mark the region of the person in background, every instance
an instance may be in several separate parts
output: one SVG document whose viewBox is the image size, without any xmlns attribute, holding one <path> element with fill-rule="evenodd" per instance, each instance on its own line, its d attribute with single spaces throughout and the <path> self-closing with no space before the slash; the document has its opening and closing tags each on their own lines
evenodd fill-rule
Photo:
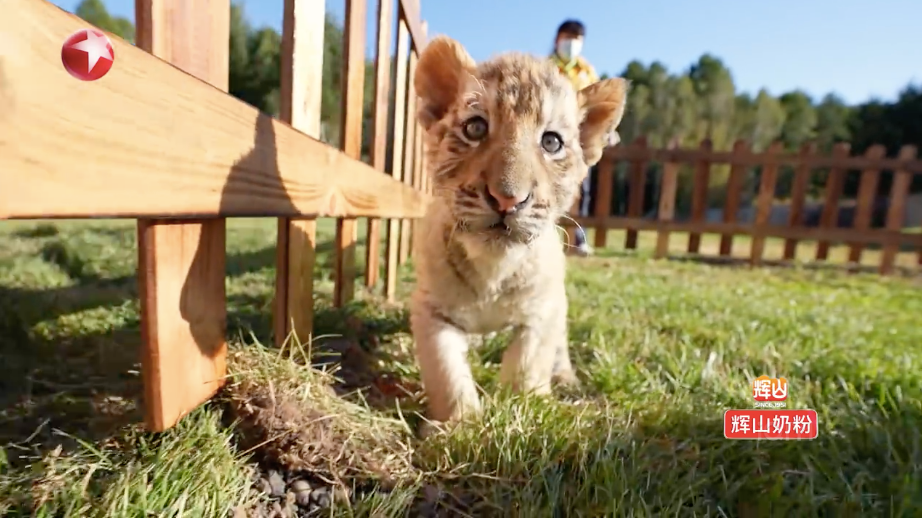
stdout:
<svg viewBox="0 0 922 518">
<path fill-rule="evenodd" d="M 561 73 L 570 80 L 575 90 L 579 90 L 599 81 L 599 77 L 586 59 L 582 57 L 582 50 L 586 32 L 584 24 L 577 20 L 566 20 L 558 27 L 554 51 L 550 57 Z M 579 217 L 590 216 L 591 204 L 591 175 L 588 171 L 581 187 L 581 196 L 578 212 Z M 586 234 L 582 228 L 577 227 L 575 236 L 576 252 L 581 255 L 586 256 L 591 255 L 593 251 L 587 241 Z"/>
</svg>

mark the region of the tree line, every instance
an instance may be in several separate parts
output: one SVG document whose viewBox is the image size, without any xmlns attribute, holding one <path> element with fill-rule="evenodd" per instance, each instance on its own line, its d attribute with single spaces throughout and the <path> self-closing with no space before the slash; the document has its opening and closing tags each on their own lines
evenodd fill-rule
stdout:
<svg viewBox="0 0 922 518">
<path fill-rule="evenodd" d="M 817 100 L 797 89 L 774 97 L 764 89 L 753 95 L 737 91 L 730 69 L 716 56 L 705 54 L 683 71 L 671 72 L 658 61 L 648 65 L 632 60 L 619 75 L 630 80 L 632 84 L 624 119 L 619 129 L 624 143 L 644 134 L 650 146 L 662 147 L 675 138 L 683 147 L 694 147 L 708 137 L 716 150 L 729 150 L 736 139 L 746 139 L 756 151 L 764 150 L 773 141 L 780 140 L 787 151 L 796 151 L 806 142 L 816 142 L 819 152 L 828 153 L 836 142 L 849 142 L 853 153 L 862 153 L 872 144 L 882 144 L 893 157 L 904 143 L 922 147 L 922 86 L 908 84 L 893 101 L 871 100 L 851 106 L 832 93 Z M 231 94 L 271 115 L 278 115 L 281 35 L 272 28 L 251 26 L 241 5 L 234 2 L 231 7 L 229 89 Z M 321 112 L 322 140 L 338 146 L 341 113 L 341 89 L 344 32 L 342 24 L 328 14 L 325 23 L 322 105 Z M 74 13 L 95 25 L 133 43 L 135 29 L 129 20 L 109 15 L 102 0 L 83 0 Z M 364 143 L 363 155 L 369 150 L 374 63 L 366 62 Z M 714 167 L 712 187 L 725 183 L 728 168 Z M 815 174 L 811 184 L 814 195 L 822 191 L 824 174 Z M 779 194 L 786 191 L 792 174 L 789 170 L 780 174 Z M 858 178 L 850 178 L 846 185 L 846 196 L 855 195 Z M 880 194 L 886 195 L 891 180 L 885 174 L 880 184 Z M 917 177 L 912 190 L 922 190 L 922 178 Z M 748 183 L 757 185 L 758 170 Z M 690 190 L 687 180 L 679 190 Z M 683 171 L 685 181 L 691 171 Z"/>
</svg>

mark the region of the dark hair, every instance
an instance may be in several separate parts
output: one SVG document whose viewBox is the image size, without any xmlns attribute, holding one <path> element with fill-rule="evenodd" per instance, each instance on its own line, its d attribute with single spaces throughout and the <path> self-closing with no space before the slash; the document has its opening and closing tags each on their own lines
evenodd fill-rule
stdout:
<svg viewBox="0 0 922 518">
<path fill-rule="evenodd" d="M 583 37 L 585 36 L 586 29 L 582 22 L 574 19 L 570 19 L 563 22 L 558 28 L 557 35 L 566 34 L 574 36 Z"/>
</svg>

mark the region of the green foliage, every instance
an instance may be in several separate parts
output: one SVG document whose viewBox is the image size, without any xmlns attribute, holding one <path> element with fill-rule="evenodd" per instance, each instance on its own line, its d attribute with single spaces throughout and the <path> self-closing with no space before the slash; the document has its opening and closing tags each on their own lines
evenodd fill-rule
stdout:
<svg viewBox="0 0 922 518">
<path fill-rule="evenodd" d="M 135 39 L 135 27 L 131 21 L 122 17 L 114 17 L 109 14 L 102 0 L 82 0 L 75 10 L 75 14 L 97 27 L 103 30 L 116 35 L 129 42 L 134 43 Z"/>
<path fill-rule="evenodd" d="M 657 61 L 648 66 L 635 60 L 629 63 L 620 75 L 633 83 L 620 131 L 623 143 L 644 135 L 651 146 L 661 147 L 676 139 L 683 147 L 696 146 L 703 139 L 710 138 L 716 150 L 729 150 L 736 139 L 746 139 L 756 151 L 764 150 L 772 141 L 781 140 L 788 151 L 796 151 L 805 143 L 815 141 L 821 151 L 828 152 L 835 142 L 851 141 L 853 152 L 862 152 L 875 143 L 883 144 L 892 157 L 904 143 L 922 147 L 922 87 L 909 85 L 893 103 L 872 100 L 851 108 L 834 94 L 828 94 L 816 103 L 804 92 L 797 90 L 773 96 L 763 88 L 754 97 L 744 92 L 737 93 L 731 72 L 719 58 L 705 53 L 685 71 L 673 74 Z M 230 93 L 270 115 L 278 115 L 279 100 L 281 36 L 272 28 L 251 28 L 241 4 L 235 2 L 231 8 L 230 49 Z M 339 145 L 341 131 L 344 51 L 344 29 L 339 21 L 328 15 L 325 21 L 321 111 L 321 139 L 333 145 Z M 82 0 L 75 14 L 106 30 L 133 42 L 135 30 L 127 19 L 110 16 L 101 0 Z M 374 63 L 367 61 L 365 77 L 363 111 L 363 157 L 367 160 L 372 138 Z M 714 167 L 711 184 L 719 191 L 729 171 L 728 167 Z M 389 120 L 393 122 L 394 64 L 392 60 Z M 785 171 L 780 178 L 782 192 L 789 181 L 790 171 Z M 817 174 L 812 191 L 819 190 L 825 174 Z M 881 183 L 882 194 L 890 187 L 886 174 Z M 846 194 L 852 194 L 857 187 L 850 181 L 846 186 Z M 922 177 L 918 177 L 913 190 L 922 189 Z M 394 151 L 388 146 L 388 157 Z"/>
<path fill-rule="evenodd" d="M 800 91 L 795 91 L 781 95 L 779 100 L 785 114 L 784 121 L 781 130 L 781 138 L 788 149 L 797 149 L 804 143 L 814 139 L 817 122 L 816 112 L 811 99 L 808 95 Z"/>
</svg>

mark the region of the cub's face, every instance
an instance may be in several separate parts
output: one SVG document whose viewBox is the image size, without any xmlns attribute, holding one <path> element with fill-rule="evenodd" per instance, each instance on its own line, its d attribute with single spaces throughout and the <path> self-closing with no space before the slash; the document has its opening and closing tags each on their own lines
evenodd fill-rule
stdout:
<svg viewBox="0 0 922 518">
<path fill-rule="evenodd" d="M 576 93 L 548 60 L 521 54 L 506 54 L 477 65 L 457 42 L 440 36 L 429 43 L 420 57 L 415 78 L 415 88 L 420 100 L 419 121 L 426 133 L 426 153 L 437 203 L 446 204 L 454 218 L 456 230 L 502 244 L 528 243 L 543 232 L 552 231 L 558 218 L 572 206 L 580 183 L 600 157 L 607 135 L 615 130 L 623 114 L 627 84 L 623 79 L 608 79 Z"/>
</svg>

